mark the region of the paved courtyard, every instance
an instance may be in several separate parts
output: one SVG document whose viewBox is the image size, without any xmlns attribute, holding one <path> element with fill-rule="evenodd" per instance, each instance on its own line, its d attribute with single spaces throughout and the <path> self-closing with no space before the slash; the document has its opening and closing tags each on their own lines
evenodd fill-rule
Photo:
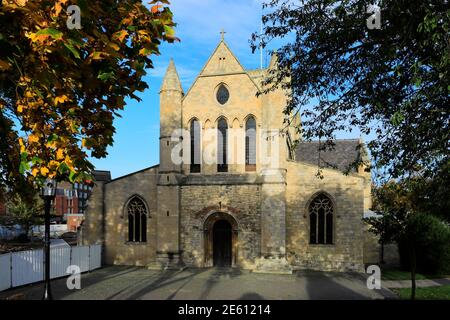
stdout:
<svg viewBox="0 0 450 320">
<path fill-rule="evenodd" d="M 183 271 L 155 271 L 137 267 L 111 266 L 81 275 L 81 290 L 68 290 L 66 286 L 66 279 L 52 280 L 52 288 L 54 299 L 78 300 L 83 299 L 107 300 L 112 299 L 169 299 L 217 300 L 238 299 L 377 299 L 396 298 L 393 293 L 383 288 L 379 290 L 369 290 L 366 286 L 366 276 L 359 274 L 303 271 L 290 275 L 259 274 L 237 269 L 187 269 Z M 17 299 L 41 299 L 43 288 L 43 284 L 36 284 L 0 292 L 0 300 L 13 296 Z"/>
</svg>

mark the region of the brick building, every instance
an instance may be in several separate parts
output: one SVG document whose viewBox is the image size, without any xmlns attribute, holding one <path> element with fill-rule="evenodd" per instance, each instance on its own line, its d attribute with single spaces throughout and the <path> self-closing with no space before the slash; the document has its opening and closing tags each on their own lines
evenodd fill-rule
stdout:
<svg viewBox="0 0 450 320">
<path fill-rule="evenodd" d="M 58 184 L 55 198 L 52 204 L 54 218 L 52 219 L 57 223 L 67 223 L 69 231 L 76 231 L 84 219 L 84 215 L 91 187 L 87 185 L 78 183 L 72 184 L 67 182 L 63 182 Z"/>
<path fill-rule="evenodd" d="M 154 268 L 177 268 L 183 265 L 194 267 L 235 266 L 261 272 L 290 272 L 295 269 L 362 271 L 364 263 L 364 235 L 363 214 L 370 206 L 371 175 L 361 166 L 344 176 L 341 170 L 356 161 L 363 160 L 364 154 L 359 152 L 360 140 L 337 140 L 335 150 L 319 152 L 319 143 L 304 142 L 293 127 L 286 126 L 283 110 L 287 100 L 286 92 L 280 89 L 262 95 L 262 81 L 270 70 L 276 70 L 277 64 L 275 55 L 267 69 L 245 70 L 222 38 L 215 50 L 187 92 L 183 91 L 173 60 L 169 65 L 160 90 L 160 164 L 113 180 L 108 171 L 97 171 L 96 182 L 83 226 L 84 241 L 88 243 L 104 243 L 106 264 L 143 265 Z M 299 124 L 299 117 L 292 116 L 291 124 Z M 317 177 L 318 163 L 322 168 L 322 178 Z M 298 139 L 298 148 L 293 147 Z"/>
</svg>

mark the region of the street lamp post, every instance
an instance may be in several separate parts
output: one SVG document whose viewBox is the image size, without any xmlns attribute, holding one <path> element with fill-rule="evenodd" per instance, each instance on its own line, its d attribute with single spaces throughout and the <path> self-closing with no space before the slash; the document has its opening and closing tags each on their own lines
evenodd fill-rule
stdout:
<svg viewBox="0 0 450 320">
<path fill-rule="evenodd" d="M 55 198 L 56 190 L 56 180 L 47 179 L 40 191 L 40 197 L 44 200 L 45 214 L 45 227 L 44 250 L 44 291 L 43 300 L 52 300 L 52 297 L 50 283 L 50 217 L 51 201 Z"/>
</svg>

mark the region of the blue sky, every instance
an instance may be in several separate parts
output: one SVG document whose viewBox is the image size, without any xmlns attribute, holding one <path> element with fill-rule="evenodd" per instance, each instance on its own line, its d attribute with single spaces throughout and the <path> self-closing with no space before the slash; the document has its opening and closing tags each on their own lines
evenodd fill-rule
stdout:
<svg viewBox="0 0 450 320">
<path fill-rule="evenodd" d="M 220 40 L 220 30 L 224 28 L 226 41 L 245 68 L 251 69 L 259 67 L 260 62 L 259 53 L 252 54 L 249 44 L 249 39 L 252 32 L 259 30 L 261 15 L 261 0 L 172 0 L 170 6 L 177 24 L 176 30 L 181 42 L 174 44 L 164 44 L 161 48 L 161 55 L 153 58 L 155 68 L 149 71 L 145 79 L 150 88 L 139 94 L 143 101 L 127 100 L 127 105 L 122 113 L 122 117 L 115 120 L 116 133 L 114 137 L 114 145 L 108 149 L 108 157 L 101 159 L 91 159 L 98 170 L 110 170 L 113 178 L 121 176 L 159 163 L 159 89 L 170 58 L 174 59 L 183 87 L 186 92 Z"/>
<path fill-rule="evenodd" d="M 159 89 L 170 58 L 174 59 L 183 87 L 186 92 L 220 40 L 220 31 L 224 28 L 226 42 L 245 68 L 250 69 L 258 68 L 260 64 L 260 57 L 259 53 L 252 54 L 249 44 L 251 33 L 259 30 L 261 17 L 261 0 L 172 0 L 170 6 L 177 24 L 176 30 L 181 42 L 174 44 L 164 44 L 161 48 L 161 55 L 153 58 L 155 68 L 149 71 L 145 79 L 149 86 L 147 90 L 139 95 L 143 101 L 128 100 L 127 105 L 122 113 L 122 117 L 115 120 L 116 133 L 114 137 L 114 145 L 108 149 L 108 157 L 101 159 L 91 159 L 96 168 L 100 170 L 110 170 L 113 178 L 121 176 L 159 163 Z M 337 135 L 340 138 L 359 138 L 359 133 L 354 131 L 350 134 Z M 272 43 L 270 49 L 276 49 L 276 43 Z"/>
</svg>

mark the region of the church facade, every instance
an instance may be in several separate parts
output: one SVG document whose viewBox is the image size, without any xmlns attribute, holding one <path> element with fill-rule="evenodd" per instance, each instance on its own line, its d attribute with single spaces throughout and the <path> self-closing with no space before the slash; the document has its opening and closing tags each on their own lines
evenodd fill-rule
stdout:
<svg viewBox="0 0 450 320">
<path fill-rule="evenodd" d="M 222 39 L 187 92 L 183 91 L 174 62 L 170 62 L 160 90 L 160 164 L 111 180 L 109 171 L 95 171 L 96 185 L 91 196 L 83 228 L 83 242 L 88 243 L 102 243 L 104 247 L 104 260 L 105 264 L 138 265 L 153 268 L 167 268 L 227 266 L 248 269 L 258 272 L 276 272 L 289 273 L 297 269 L 348 271 L 364 271 L 364 231 L 363 214 L 370 206 L 371 175 L 361 167 L 344 176 L 342 169 L 362 156 L 358 150 L 359 140 L 336 140 L 334 150 L 319 152 L 318 142 L 302 142 L 293 127 L 287 126 L 283 112 L 287 97 L 282 89 L 258 95 L 262 91 L 261 82 L 268 71 L 277 66 L 274 56 L 267 69 L 246 70 Z M 319 161 L 330 165 L 322 169 L 322 178 L 317 177 Z M 299 124 L 300 118 L 294 117 L 288 122 L 292 125 Z M 292 146 L 299 139 L 297 147 Z"/>
</svg>

